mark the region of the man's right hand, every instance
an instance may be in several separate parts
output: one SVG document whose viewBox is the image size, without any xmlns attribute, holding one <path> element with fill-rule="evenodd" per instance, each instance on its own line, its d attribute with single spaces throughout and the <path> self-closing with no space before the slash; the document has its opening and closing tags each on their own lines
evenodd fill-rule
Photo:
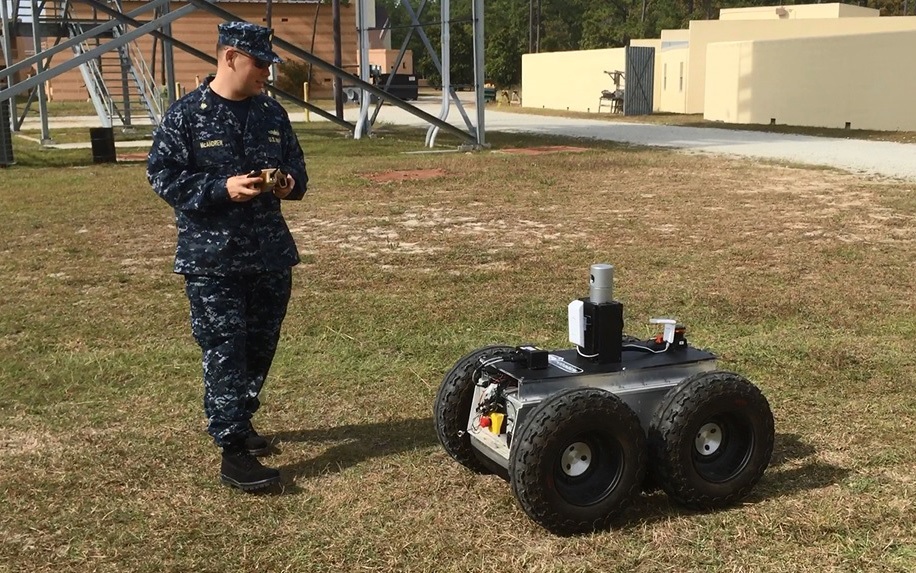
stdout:
<svg viewBox="0 0 916 573">
<path fill-rule="evenodd" d="M 260 176 L 251 177 L 248 174 L 229 177 L 226 182 L 226 187 L 231 201 L 236 202 L 246 202 L 259 195 L 261 191 L 257 186 L 261 180 Z"/>
</svg>

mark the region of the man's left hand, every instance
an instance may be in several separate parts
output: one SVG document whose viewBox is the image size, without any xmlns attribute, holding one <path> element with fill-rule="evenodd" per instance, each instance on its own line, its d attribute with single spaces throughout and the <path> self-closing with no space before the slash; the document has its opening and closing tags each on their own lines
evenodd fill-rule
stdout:
<svg viewBox="0 0 916 573">
<path fill-rule="evenodd" d="M 295 180 L 292 175 L 286 174 L 287 181 L 287 185 L 285 187 L 281 188 L 275 185 L 273 190 L 273 194 L 279 199 L 283 199 L 287 197 L 291 192 L 295 185 Z"/>
</svg>

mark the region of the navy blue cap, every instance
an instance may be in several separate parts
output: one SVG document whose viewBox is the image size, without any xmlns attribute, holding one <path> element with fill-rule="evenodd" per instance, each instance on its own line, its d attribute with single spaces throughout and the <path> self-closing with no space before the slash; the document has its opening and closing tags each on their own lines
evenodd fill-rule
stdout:
<svg viewBox="0 0 916 573">
<path fill-rule="evenodd" d="M 273 36 L 273 30 L 248 22 L 240 21 L 221 23 L 218 27 L 218 43 L 221 45 L 235 47 L 257 59 L 274 63 L 282 63 L 283 59 L 273 52 L 271 44 Z"/>
</svg>

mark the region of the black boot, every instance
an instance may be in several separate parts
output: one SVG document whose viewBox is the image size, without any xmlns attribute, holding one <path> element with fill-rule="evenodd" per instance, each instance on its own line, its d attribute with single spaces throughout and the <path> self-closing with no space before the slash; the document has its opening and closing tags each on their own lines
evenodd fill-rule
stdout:
<svg viewBox="0 0 916 573">
<path fill-rule="evenodd" d="M 270 443 L 266 439 L 259 435 L 249 422 L 249 431 L 244 440 L 244 449 L 250 454 L 254 456 L 260 456 L 268 454 L 270 450 Z"/>
<path fill-rule="evenodd" d="M 220 478 L 222 483 L 246 491 L 252 491 L 268 487 L 280 482 L 280 474 L 278 470 L 264 466 L 251 454 L 243 447 L 234 446 L 224 447 L 222 458 Z"/>
</svg>

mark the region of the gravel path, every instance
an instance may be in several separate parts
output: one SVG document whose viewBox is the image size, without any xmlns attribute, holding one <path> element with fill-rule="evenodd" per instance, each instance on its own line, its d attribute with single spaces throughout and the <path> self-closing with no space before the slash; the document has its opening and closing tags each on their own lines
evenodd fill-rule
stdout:
<svg viewBox="0 0 916 573">
<path fill-rule="evenodd" d="M 487 109 L 485 121 L 486 131 L 520 132 L 599 139 L 641 145 L 677 148 L 689 151 L 739 156 L 813 165 L 828 166 L 856 173 L 906 180 L 916 180 L 916 144 L 870 141 L 855 139 L 828 138 L 724 129 L 653 125 L 599 120 L 578 119 L 505 112 Z M 378 120 L 397 124 L 422 125 L 422 121 L 396 107 L 384 106 Z M 463 126 L 459 113 L 453 108 L 449 115 L 450 123 Z M 439 107 L 424 103 L 423 108 L 435 115 Z M 474 110 L 466 108 L 470 115 Z"/>
</svg>

